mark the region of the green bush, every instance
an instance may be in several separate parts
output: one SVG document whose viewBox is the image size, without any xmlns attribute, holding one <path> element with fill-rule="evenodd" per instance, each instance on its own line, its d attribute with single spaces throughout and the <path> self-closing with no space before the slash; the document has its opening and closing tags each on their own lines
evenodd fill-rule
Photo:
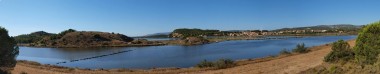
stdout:
<svg viewBox="0 0 380 74">
<path fill-rule="evenodd" d="M 202 68 L 213 67 L 214 67 L 214 66 L 213 62 L 210 62 L 206 60 L 201 61 L 198 65 L 197 63 L 196 67 Z"/>
<path fill-rule="evenodd" d="M 308 52 L 307 48 L 306 48 L 304 43 L 300 44 L 297 44 L 296 48 L 292 50 L 293 52 L 300 53 L 307 53 Z"/>
<path fill-rule="evenodd" d="M 377 58 L 375 58 L 379 55 L 380 49 L 380 22 L 376 22 L 371 24 L 370 24 L 364 27 L 359 34 L 357 39 L 356 42 L 356 46 L 354 47 L 355 57 L 356 61 L 361 64 L 372 64 L 376 62 L 377 60 Z"/>
<path fill-rule="evenodd" d="M 236 65 L 233 60 L 227 59 L 219 59 L 218 61 L 214 62 L 210 62 L 206 60 L 204 60 L 198 64 L 197 63 L 196 67 L 201 68 L 212 68 L 223 69 L 232 67 Z"/>
<path fill-rule="evenodd" d="M 17 44 L 15 40 L 13 39 L 15 38 L 13 38 L 8 35 L 8 31 L 5 29 L 0 27 L 0 69 L 6 69 L 10 70 L 9 69 L 13 68 L 16 64 L 16 60 L 15 59 L 19 53 L 18 48 L 16 45 Z M 3 71 L 7 71 L 7 70 L 3 70 Z"/>
<path fill-rule="evenodd" d="M 350 47 L 350 45 L 346 42 L 343 40 L 338 40 L 338 41 L 333 43 L 332 50 L 326 57 L 325 55 L 324 61 L 327 62 L 332 62 L 343 61 L 347 61 L 354 58 L 354 53 Z"/>
</svg>

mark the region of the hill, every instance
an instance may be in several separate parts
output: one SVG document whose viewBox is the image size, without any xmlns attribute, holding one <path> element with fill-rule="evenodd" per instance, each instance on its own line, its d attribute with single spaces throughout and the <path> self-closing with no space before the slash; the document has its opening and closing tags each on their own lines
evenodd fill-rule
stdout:
<svg viewBox="0 0 380 74">
<path fill-rule="evenodd" d="M 315 26 L 301 27 L 289 28 L 285 28 L 274 30 L 276 31 L 291 30 L 309 30 L 307 29 L 316 30 L 335 30 L 350 31 L 356 31 L 360 30 L 363 26 L 364 25 L 359 25 L 343 24 L 340 24 L 336 25 L 321 25 Z"/>
<path fill-rule="evenodd" d="M 31 43 L 36 42 L 42 39 L 47 36 L 50 36 L 55 35 L 57 34 L 48 33 L 44 31 L 38 31 L 36 32 L 35 32 L 28 34 L 21 35 L 14 37 L 16 41 L 16 42 L 21 43 Z"/>
<path fill-rule="evenodd" d="M 198 29 L 194 28 L 196 29 L 181 28 L 179 29 L 175 29 L 170 35 L 170 37 L 177 38 L 182 38 L 191 37 L 206 36 L 218 36 L 224 34 L 219 30 L 206 30 Z"/>
<path fill-rule="evenodd" d="M 69 29 L 57 34 L 49 33 L 42 31 L 34 32 L 30 34 L 27 34 L 16 36 L 15 39 L 19 44 L 20 45 L 27 46 L 46 47 L 94 47 L 113 46 L 126 46 L 134 44 L 136 45 L 136 44 L 131 42 L 135 39 L 122 34 L 109 33 L 105 32 L 85 31 L 78 31 L 71 29 Z"/>
<path fill-rule="evenodd" d="M 71 32 L 64 35 L 62 37 L 54 38 L 54 36 L 46 37 L 39 41 L 33 44 L 35 46 L 39 46 L 56 47 L 93 47 L 106 46 L 110 46 L 123 45 L 128 43 L 129 42 L 133 41 L 133 38 L 120 34 L 115 34 L 103 32 L 94 32 L 81 31 L 77 32 Z"/>
</svg>

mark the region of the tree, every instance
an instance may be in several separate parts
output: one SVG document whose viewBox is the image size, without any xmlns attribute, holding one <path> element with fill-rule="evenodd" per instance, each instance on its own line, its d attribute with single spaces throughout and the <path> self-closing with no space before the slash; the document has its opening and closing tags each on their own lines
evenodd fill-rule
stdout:
<svg viewBox="0 0 380 74">
<path fill-rule="evenodd" d="M 358 37 L 356 41 L 356 46 L 354 47 L 355 57 L 356 61 L 360 63 L 361 64 L 372 64 L 376 62 L 377 60 L 377 56 L 379 55 L 380 51 L 380 22 L 376 22 L 371 24 L 370 24 L 364 27 L 359 33 Z"/>
<path fill-rule="evenodd" d="M 333 43 L 332 50 L 324 59 L 325 62 L 332 62 L 343 61 L 347 61 L 353 58 L 354 58 L 354 54 L 348 43 L 343 40 L 339 40 L 339 41 Z"/>
<path fill-rule="evenodd" d="M 19 53 L 18 49 L 19 49 L 16 42 L 13 38 L 8 35 L 8 31 L 4 28 L 0 27 L 0 70 L 3 70 L 4 71 L 12 69 L 16 64 L 16 60 L 15 59 Z"/>
</svg>

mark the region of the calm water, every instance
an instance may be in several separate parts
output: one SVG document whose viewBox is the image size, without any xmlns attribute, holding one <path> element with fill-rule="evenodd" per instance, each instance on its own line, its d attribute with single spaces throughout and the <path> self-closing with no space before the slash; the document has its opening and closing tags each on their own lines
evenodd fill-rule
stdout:
<svg viewBox="0 0 380 74">
<path fill-rule="evenodd" d="M 129 47 L 107 48 L 73 48 L 69 49 L 57 48 L 42 48 L 20 47 L 20 54 L 17 59 L 20 60 L 25 60 L 36 61 L 43 64 L 55 64 L 59 62 L 67 61 L 91 57 L 101 55 L 108 54 L 120 51 L 132 50 L 133 51 L 94 59 L 84 60 L 85 61 L 70 62 L 58 65 L 62 66 L 71 67 L 88 68 L 92 69 L 101 68 L 109 69 L 114 68 L 122 68 L 145 69 L 157 67 L 191 67 L 205 59 L 213 61 L 222 58 L 227 58 L 235 60 L 242 59 L 263 57 L 271 55 L 277 55 L 283 48 L 290 49 L 294 48 L 298 43 L 305 43 L 306 47 L 315 46 L 333 42 L 340 39 L 347 40 L 353 39 L 357 36 L 319 36 L 317 37 L 294 38 L 279 40 L 251 40 L 229 41 L 224 42 L 201 45 L 193 46 L 161 46 L 139 47 Z"/>
</svg>

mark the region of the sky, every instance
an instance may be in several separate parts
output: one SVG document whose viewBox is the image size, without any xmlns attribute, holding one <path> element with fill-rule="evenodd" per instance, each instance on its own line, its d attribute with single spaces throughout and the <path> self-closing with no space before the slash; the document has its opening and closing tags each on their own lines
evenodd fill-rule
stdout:
<svg viewBox="0 0 380 74">
<path fill-rule="evenodd" d="M 180 28 L 194 28 L 207 29 L 230 30 L 242 30 L 265 29 L 271 30 L 288 27 L 298 27 L 320 25 L 347 24 L 362 25 L 378 21 L 380 20 L 380 6 L 378 6 L 379 0 L 0 0 L 0 26 L 8 29 L 11 36 L 26 34 L 37 31 L 44 31 L 52 33 L 58 33 L 67 29 L 75 29 L 81 31 L 97 31 L 121 33 L 130 36 L 139 36 L 149 34 L 164 32 L 170 32 L 175 29 Z"/>
</svg>

